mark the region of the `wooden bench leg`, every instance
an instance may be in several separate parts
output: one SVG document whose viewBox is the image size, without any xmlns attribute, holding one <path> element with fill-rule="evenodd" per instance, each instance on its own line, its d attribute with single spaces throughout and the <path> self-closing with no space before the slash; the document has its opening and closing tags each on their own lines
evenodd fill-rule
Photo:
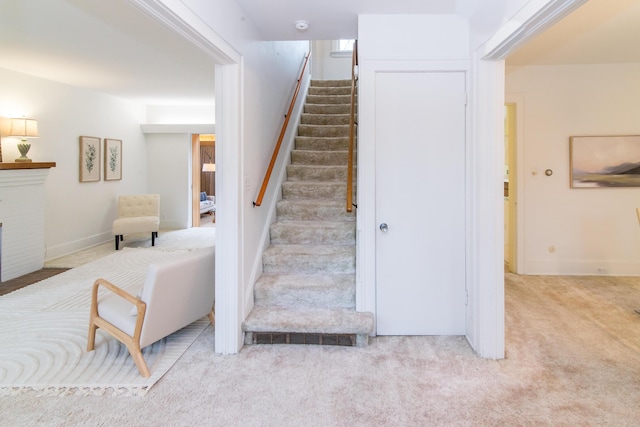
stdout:
<svg viewBox="0 0 640 427">
<path fill-rule="evenodd" d="M 215 326 L 215 314 L 213 308 L 210 313 L 209 312 L 208 317 L 210 321 L 212 326 Z"/>
</svg>

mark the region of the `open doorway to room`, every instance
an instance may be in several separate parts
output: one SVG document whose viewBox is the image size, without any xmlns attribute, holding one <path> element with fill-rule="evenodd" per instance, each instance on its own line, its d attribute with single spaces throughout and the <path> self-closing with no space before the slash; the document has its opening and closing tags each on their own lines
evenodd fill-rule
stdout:
<svg viewBox="0 0 640 427">
<path fill-rule="evenodd" d="M 193 134 L 192 140 L 192 227 L 215 227 L 216 200 L 215 187 L 215 173 L 216 169 L 215 150 L 215 135 L 211 134 Z"/>
<path fill-rule="evenodd" d="M 505 103 L 505 141 L 504 192 L 504 255 L 505 269 L 510 272 L 514 273 L 517 269 L 517 189 L 517 147 L 516 143 L 517 139 L 516 128 L 516 103 Z"/>
</svg>

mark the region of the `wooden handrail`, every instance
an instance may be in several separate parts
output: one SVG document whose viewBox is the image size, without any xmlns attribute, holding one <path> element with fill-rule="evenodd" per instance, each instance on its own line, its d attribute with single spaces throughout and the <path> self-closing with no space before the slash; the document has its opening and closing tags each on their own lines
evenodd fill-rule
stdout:
<svg viewBox="0 0 640 427">
<path fill-rule="evenodd" d="M 307 64 L 310 56 L 310 52 L 308 52 L 305 58 L 299 78 L 287 113 L 277 142 L 275 147 L 259 193 L 257 199 L 253 203 L 253 207 L 261 206 L 262 201 L 268 185 L 275 163 L 277 159 L 280 147 L 284 138 L 291 115 L 299 92 Z"/>
<path fill-rule="evenodd" d="M 353 166 L 355 137 L 355 106 L 356 84 L 356 79 L 355 68 L 358 64 L 357 39 L 353 44 L 352 65 L 351 98 L 350 120 L 349 137 L 348 160 L 347 179 L 346 202 L 346 212 L 352 212 L 353 206 Z"/>
</svg>

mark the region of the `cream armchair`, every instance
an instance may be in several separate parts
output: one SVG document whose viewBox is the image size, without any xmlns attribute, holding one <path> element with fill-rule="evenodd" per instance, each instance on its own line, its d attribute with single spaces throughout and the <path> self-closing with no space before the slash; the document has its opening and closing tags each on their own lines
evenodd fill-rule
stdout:
<svg viewBox="0 0 640 427">
<path fill-rule="evenodd" d="M 119 250 L 119 242 L 123 241 L 125 234 L 151 232 L 152 246 L 155 246 L 155 239 L 158 235 L 160 221 L 159 218 L 159 210 L 160 196 L 157 194 L 149 194 L 147 195 L 136 195 L 120 196 L 118 202 L 118 218 L 113 222 L 112 231 L 115 238 L 115 249 Z"/>
<path fill-rule="evenodd" d="M 142 355 L 143 348 L 171 334 L 205 316 L 214 324 L 215 247 L 192 250 L 188 253 L 150 264 L 148 268 L 144 284 L 139 297 L 130 294 L 107 280 L 100 278 L 95 281 L 92 292 L 87 351 L 92 351 L 95 347 L 95 337 L 97 328 L 101 328 L 126 345 L 141 375 L 147 378 L 151 375 Z M 98 291 L 101 286 L 110 291 L 106 296 L 98 298 Z"/>
</svg>

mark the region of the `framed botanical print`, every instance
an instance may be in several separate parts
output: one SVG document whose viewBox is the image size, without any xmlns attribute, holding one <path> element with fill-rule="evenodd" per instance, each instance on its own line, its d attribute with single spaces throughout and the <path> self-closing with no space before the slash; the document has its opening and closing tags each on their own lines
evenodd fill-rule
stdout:
<svg viewBox="0 0 640 427">
<path fill-rule="evenodd" d="M 104 143 L 104 177 L 105 181 L 118 180 L 122 180 L 122 142 L 121 140 L 105 138 Z"/>
<path fill-rule="evenodd" d="M 84 136 L 80 136 L 79 177 L 80 182 L 92 182 L 100 180 L 100 145 L 101 139 L 96 137 Z"/>
</svg>

